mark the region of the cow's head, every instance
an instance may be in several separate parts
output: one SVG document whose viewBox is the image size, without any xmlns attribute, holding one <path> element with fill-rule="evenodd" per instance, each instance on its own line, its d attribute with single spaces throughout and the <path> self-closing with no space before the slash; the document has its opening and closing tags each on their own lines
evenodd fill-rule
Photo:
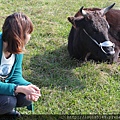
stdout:
<svg viewBox="0 0 120 120">
<path fill-rule="evenodd" d="M 93 56 L 97 56 L 99 59 L 103 60 L 110 59 L 108 60 L 112 59 L 113 55 L 115 54 L 114 47 L 114 43 L 112 43 L 109 39 L 108 35 L 109 25 L 105 17 L 105 15 L 115 4 L 115 3 L 110 6 L 106 8 L 100 10 L 92 11 L 84 11 L 82 6 L 79 11 L 80 15 L 76 17 L 68 17 L 68 19 L 72 24 L 75 29 L 80 31 L 80 35 L 82 39 L 81 41 L 84 46 Z"/>
</svg>

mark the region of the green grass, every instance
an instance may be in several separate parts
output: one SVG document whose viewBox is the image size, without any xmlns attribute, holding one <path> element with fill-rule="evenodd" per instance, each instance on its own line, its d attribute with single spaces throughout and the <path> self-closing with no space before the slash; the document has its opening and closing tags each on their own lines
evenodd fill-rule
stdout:
<svg viewBox="0 0 120 120">
<path fill-rule="evenodd" d="M 0 24 L 1 28 L 5 18 L 5 17 L 14 12 L 23 12 L 31 18 L 33 22 L 34 26 L 34 31 L 32 35 L 31 39 L 26 48 L 28 52 L 24 55 L 23 68 L 23 75 L 26 80 L 30 81 L 40 87 L 42 96 L 38 101 L 34 103 L 35 109 L 34 114 L 112 114 L 116 114 L 120 113 L 120 66 L 117 64 L 98 63 L 98 64 L 91 61 L 85 63 L 81 63 L 76 60 L 70 60 L 69 55 L 67 49 L 67 42 L 68 42 L 67 38 L 71 28 L 71 24 L 67 20 L 67 16 L 73 16 L 78 11 L 81 6 L 88 7 L 99 7 L 103 8 L 113 3 L 113 1 L 109 0 L 73 0 L 75 1 L 67 0 L 9 0 L 0 0 L 0 12 L 1 10 L 0 19 L 1 17 Z M 32 114 L 24 108 L 19 109 L 22 114 Z M 115 0 L 116 4 L 115 8 L 120 8 L 120 4 L 119 0 Z"/>
</svg>

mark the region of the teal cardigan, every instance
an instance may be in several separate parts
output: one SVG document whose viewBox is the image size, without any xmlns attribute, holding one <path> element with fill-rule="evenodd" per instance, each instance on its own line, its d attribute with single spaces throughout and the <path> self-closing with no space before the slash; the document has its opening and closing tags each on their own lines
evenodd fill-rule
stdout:
<svg viewBox="0 0 120 120">
<path fill-rule="evenodd" d="M 15 54 L 15 61 L 11 71 L 8 77 L 5 81 L 5 83 L 0 81 L 0 94 L 7 95 L 14 95 L 12 96 L 16 95 L 14 93 L 14 89 L 16 85 L 22 85 L 27 86 L 28 84 L 32 84 L 31 83 L 25 80 L 22 76 L 22 66 L 23 54 Z M 1 63 L 2 52 L 3 44 L 2 37 L 2 33 L 0 31 L 0 65 Z"/>
</svg>

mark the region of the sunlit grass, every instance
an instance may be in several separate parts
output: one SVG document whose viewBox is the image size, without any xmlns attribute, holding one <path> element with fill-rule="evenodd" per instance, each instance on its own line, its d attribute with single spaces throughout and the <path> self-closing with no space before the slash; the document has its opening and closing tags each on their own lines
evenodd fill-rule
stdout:
<svg viewBox="0 0 120 120">
<path fill-rule="evenodd" d="M 88 7 L 98 7 L 102 8 L 108 6 L 114 2 L 110 0 L 90 0 L 73 0 L 75 1 L 67 0 L 19 0 L 21 1 L 15 0 L 0 0 L 0 8 L 1 12 L 0 17 L 1 18 L 0 23 L 1 28 L 4 21 L 5 17 L 14 12 L 23 12 L 29 16 L 32 20 L 34 25 L 34 31 L 32 35 L 31 39 L 26 48 L 28 50 L 24 56 L 23 67 L 23 74 L 25 78 L 35 84 L 41 88 L 42 97 L 33 105 L 35 109 L 34 114 L 112 114 L 116 114 L 120 113 L 120 66 L 116 64 L 111 65 L 104 63 L 100 63 L 98 64 L 91 61 L 84 63 L 80 63 L 79 61 L 70 59 L 67 49 L 67 39 L 71 26 L 71 25 L 67 20 L 67 16 L 73 16 L 78 11 L 81 6 Z M 22 114 L 31 114 L 31 112 L 27 111 L 24 107 L 18 110 L 20 110 Z M 115 0 L 116 5 L 115 8 L 120 8 L 120 2 L 117 0 Z"/>
</svg>

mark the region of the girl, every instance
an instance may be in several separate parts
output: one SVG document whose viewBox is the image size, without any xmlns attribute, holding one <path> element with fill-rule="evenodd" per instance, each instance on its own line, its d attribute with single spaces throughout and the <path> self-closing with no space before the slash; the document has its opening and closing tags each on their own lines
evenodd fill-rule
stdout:
<svg viewBox="0 0 120 120">
<path fill-rule="evenodd" d="M 25 49 L 25 45 L 27 44 L 30 39 L 30 36 L 33 30 L 33 25 L 29 17 L 21 13 L 15 13 L 11 15 L 10 15 L 6 18 L 2 28 L 2 33 L 0 33 L 0 113 L 1 115 L 5 114 L 10 115 L 20 115 L 20 113 L 15 111 L 14 110 L 15 107 L 19 107 L 28 106 L 30 105 L 32 101 L 37 101 L 40 96 L 40 90 L 38 87 L 27 81 L 22 77 L 22 65 L 23 53 Z"/>
</svg>

